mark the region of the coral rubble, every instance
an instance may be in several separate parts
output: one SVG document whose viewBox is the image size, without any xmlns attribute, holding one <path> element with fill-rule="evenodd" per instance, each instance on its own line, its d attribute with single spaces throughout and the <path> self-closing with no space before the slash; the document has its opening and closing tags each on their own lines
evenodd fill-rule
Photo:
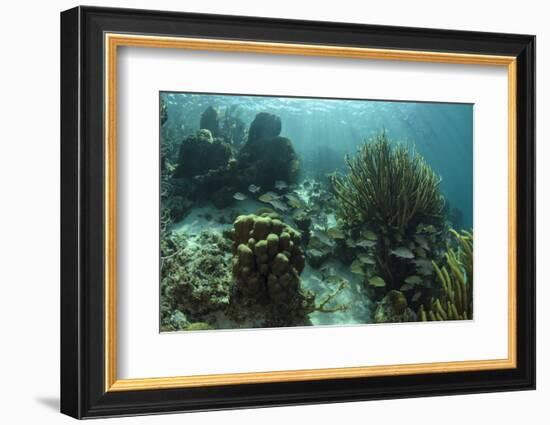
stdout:
<svg viewBox="0 0 550 425">
<path fill-rule="evenodd" d="M 169 254 L 163 254 L 161 261 L 161 322 L 163 330 L 180 330 L 181 326 L 187 326 L 187 322 L 203 322 L 208 321 L 209 316 L 226 309 L 228 304 L 232 285 L 231 269 L 225 265 L 230 257 L 230 242 L 217 233 L 207 231 L 203 231 L 194 241 L 180 241 L 179 245 Z M 184 321 L 177 311 L 186 316 Z"/>
</svg>

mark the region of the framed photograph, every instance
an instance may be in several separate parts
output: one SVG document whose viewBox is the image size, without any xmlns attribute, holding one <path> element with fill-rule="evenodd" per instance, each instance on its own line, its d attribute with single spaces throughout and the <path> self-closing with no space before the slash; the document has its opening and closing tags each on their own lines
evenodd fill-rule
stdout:
<svg viewBox="0 0 550 425">
<path fill-rule="evenodd" d="M 61 13 L 61 192 L 62 196 L 61 363 L 61 412 L 79 418 L 535 389 L 535 36 L 103 8 L 79 7 Z"/>
</svg>

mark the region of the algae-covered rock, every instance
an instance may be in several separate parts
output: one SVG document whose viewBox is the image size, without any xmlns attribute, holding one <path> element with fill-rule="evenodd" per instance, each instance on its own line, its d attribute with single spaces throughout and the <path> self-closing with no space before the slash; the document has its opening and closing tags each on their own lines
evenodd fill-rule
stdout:
<svg viewBox="0 0 550 425">
<path fill-rule="evenodd" d="M 231 268 L 227 266 L 231 257 L 231 242 L 216 232 L 204 231 L 196 238 L 189 239 L 181 242 L 182 247 L 176 250 L 174 254 L 162 259 L 161 266 L 161 324 L 163 329 L 174 330 L 180 330 L 186 324 L 176 312 L 181 312 L 188 322 L 204 322 L 209 315 L 225 310 L 228 306 L 233 284 L 231 273 Z"/>
<path fill-rule="evenodd" d="M 210 130 L 206 129 L 202 129 L 194 134 L 187 137 L 181 144 L 179 154 L 177 167 L 174 174 L 175 178 L 190 178 L 207 174 L 210 170 L 214 170 L 227 166 L 232 153 L 231 146 L 220 139 L 214 139 Z"/>
<path fill-rule="evenodd" d="M 214 206 L 219 209 L 223 209 L 233 204 L 235 200 L 234 198 L 235 190 L 234 188 L 225 186 L 223 186 L 210 195 L 210 199 Z"/>
<path fill-rule="evenodd" d="M 220 127 L 218 114 L 215 108 L 210 106 L 202 113 L 200 121 L 200 129 L 205 129 L 209 130 L 214 137 L 220 137 Z"/>
<path fill-rule="evenodd" d="M 184 218 L 192 207 L 194 205 L 190 200 L 183 196 L 175 195 L 170 197 L 165 201 L 163 206 L 167 208 L 170 212 L 170 217 L 176 222 Z"/>
<path fill-rule="evenodd" d="M 250 127 L 248 140 L 239 153 L 239 169 L 247 181 L 265 188 L 274 188 L 276 181 L 292 182 L 296 180 L 299 170 L 299 161 L 290 139 L 279 136 L 281 129 L 281 122 L 279 117 L 264 112 L 257 114 Z"/>
<path fill-rule="evenodd" d="M 245 215 L 237 217 L 234 224 L 234 232 L 233 249 L 234 255 L 233 274 L 237 285 L 231 301 L 238 306 L 254 304 L 264 306 L 265 316 L 264 326 L 287 326 L 310 323 L 307 315 L 313 308 L 314 295 L 301 288 L 300 275 L 304 268 L 305 257 L 300 247 L 301 237 L 299 232 L 280 220 L 271 218 L 267 212 L 261 215 Z"/>
<path fill-rule="evenodd" d="M 270 138 L 277 136 L 281 133 L 282 126 L 280 118 L 276 115 L 264 112 L 262 112 L 257 114 L 250 126 L 248 134 L 248 142 L 252 142 L 265 139 Z"/>
<path fill-rule="evenodd" d="M 177 310 L 173 310 L 165 305 L 161 305 L 161 314 L 164 320 L 161 321 L 161 332 L 167 332 L 178 331 L 186 328 L 189 324 L 189 323 L 186 317 L 181 311 Z"/>
</svg>

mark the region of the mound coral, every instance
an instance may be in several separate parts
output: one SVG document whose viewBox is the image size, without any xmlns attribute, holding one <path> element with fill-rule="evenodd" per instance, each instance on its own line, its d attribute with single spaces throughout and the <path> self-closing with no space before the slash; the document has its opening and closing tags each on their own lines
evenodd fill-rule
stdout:
<svg viewBox="0 0 550 425">
<path fill-rule="evenodd" d="M 422 304 L 418 310 L 418 315 L 421 321 L 462 320 L 471 320 L 473 316 L 473 234 L 464 230 L 460 234 L 451 229 L 450 231 L 454 236 L 458 245 L 456 248 L 449 248 L 445 254 L 446 264 L 440 267 L 434 262 L 432 262 L 438 280 L 442 287 L 443 291 L 442 296 L 432 299 L 428 308 L 426 310 Z"/>
<path fill-rule="evenodd" d="M 235 278 L 237 291 L 235 297 L 237 303 L 245 302 L 264 305 L 267 312 L 267 321 L 266 326 L 284 326 L 300 324 L 308 324 L 307 314 L 314 309 L 314 295 L 302 289 L 300 281 L 300 275 L 304 269 L 305 261 L 304 255 L 300 246 L 301 240 L 300 233 L 280 220 L 273 214 L 266 213 L 259 215 L 247 215 L 239 216 L 234 223 L 234 238 L 233 249 L 234 257 L 233 274 Z"/>
</svg>

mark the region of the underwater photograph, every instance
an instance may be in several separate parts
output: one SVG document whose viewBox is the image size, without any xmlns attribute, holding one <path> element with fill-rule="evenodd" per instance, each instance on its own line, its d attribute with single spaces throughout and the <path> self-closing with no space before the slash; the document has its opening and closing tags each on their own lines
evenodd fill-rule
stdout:
<svg viewBox="0 0 550 425">
<path fill-rule="evenodd" d="M 473 320 L 473 104 L 168 92 L 159 92 L 160 160 L 160 332 L 307 326 L 337 326 L 413 322 Z"/>
</svg>

